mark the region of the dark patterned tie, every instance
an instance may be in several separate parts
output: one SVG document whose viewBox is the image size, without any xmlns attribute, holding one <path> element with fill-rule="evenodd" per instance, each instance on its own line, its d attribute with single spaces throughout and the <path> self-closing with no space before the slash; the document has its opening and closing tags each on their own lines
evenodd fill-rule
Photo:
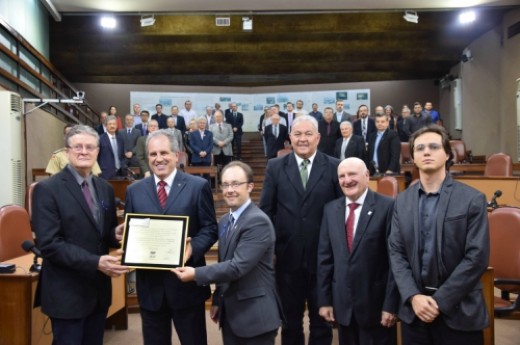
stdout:
<svg viewBox="0 0 520 345">
<path fill-rule="evenodd" d="M 161 180 L 161 181 L 158 182 L 159 187 L 157 193 L 158 191 L 158 197 L 161 207 L 164 209 L 166 205 L 167 197 L 168 197 L 166 191 L 165 186 L 167 186 L 167 184 L 166 182 Z"/>
<path fill-rule="evenodd" d="M 348 203 L 349 210 L 349 214 L 347 218 L 346 224 L 346 228 L 347 246 L 350 252 L 352 249 L 354 233 L 355 214 L 354 212 L 357 208 L 360 205 L 356 203 L 350 203 L 349 205 Z"/>
<path fill-rule="evenodd" d="M 81 185 L 82 192 L 85 199 L 88 205 L 92 215 L 96 218 L 95 209 L 93 200 L 92 195 L 89 188 L 88 182 L 85 179 Z"/>
</svg>

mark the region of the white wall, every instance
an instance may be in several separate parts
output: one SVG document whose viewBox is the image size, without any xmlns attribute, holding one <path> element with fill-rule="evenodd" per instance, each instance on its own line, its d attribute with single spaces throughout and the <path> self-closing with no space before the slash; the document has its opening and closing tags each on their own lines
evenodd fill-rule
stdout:
<svg viewBox="0 0 520 345">
<path fill-rule="evenodd" d="M 0 0 L 0 16 L 44 56 L 49 60 L 49 16 L 47 11 L 39 0 Z"/>
</svg>

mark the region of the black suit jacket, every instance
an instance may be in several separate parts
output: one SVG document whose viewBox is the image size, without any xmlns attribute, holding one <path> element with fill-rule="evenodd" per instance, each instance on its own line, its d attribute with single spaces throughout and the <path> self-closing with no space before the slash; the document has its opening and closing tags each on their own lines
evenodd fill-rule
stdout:
<svg viewBox="0 0 520 345">
<path fill-rule="evenodd" d="M 365 142 L 363 139 L 363 137 L 352 134 L 344 153 L 345 158 L 356 157 L 364 161 L 366 160 L 366 149 Z M 340 137 L 336 142 L 334 153 L 334 156 L 339 159 L 341 159 L 341 149 L 343 142 L 343 137 Z"/>
<path fill-rule="evenodd" d="M 399 138 L 396 132 L 387 129 L 383 135 L 380 141 L 377 152 L 379 165 L 378 170 L 382 174 L 389 170 L 395 173 L 400 173 L 400 166 L 399 162 L 400 156 L 401 146 Z M 367 156 L 366 163 L 369 168 L 372 175 L 376 172 L 373 163 L 373 157 L 377 132 L 373 133 L 368 142 Z"/>
<path fill-rule="evenodd" d="M 114 153 L 111 145 L 110 140 L 108 133 L 104 133 L 106 134 L 101 135 L 99 141 L 99 151 L 97 160 L 102 172 L 100 177 L 107 180 L 112 178 L 118 174 L 123 175 L 124 177 L 126 170 L 126 165 L 124 157 L 124 143 L 123 139 L 119 133 L 116 133 L 116 139 L 118 148 L 118 152 Z M 117 154 L 119 158 L 120 164 L 120 172 L 116 168 L 114 155 Z"/>
<path fill-rule="evenodd" d="M 346 198 L 342 197 L 329 203 L 325 206 L 319 241 L 317 281 L 319 306 L 333 306 L 335 317 L 339 324 L 346 326 L 350 325 L 353 314 L 357 323 L 367 328 L 380 326 L 381 312 L 385 311 L 393 314 L 397 313 L 399 301 L 399 294 L 390 269 L 387 247 L 387 238 L 390 232 L 393 209 L 393 199 L 368 190 L 363 204 L 353 240 L 352 252 L 348 250 L 345 232 Z"/>
<path fill-rule="evenodd" d="M 142 123 L 137 125 L 136 124 L 135 129 L 136 129 L 140 131 L 141 135 L 142 136 L 146 136 L 148 133 L 148 129 L 144 130 L 143 125 Z M 147 129 L 149 124 L 150 123 L 147 123 Z"/>
<path fill-rule="evenodd" d="M 488 265 L 489 255 L 489 230 L 485 195 L 462 183 L 455 181 L 448 174 L 441 189 L 436 218 L 436 243 L 440 284 L 437 291 L 432 296 L 437 303 L 442 317 L 448 326 L 456 330 L 469 331 L 480 330 L 488 326 L 489 320 L 482 292 L 481 277 Z M 419 214 L 419 182 L 398 195 L 395 204 L 391 233 L 389 239 L 389 250 L 391 265 L 401 297 L 401 304 L 399 310 L 399 318 L 409 325 L 416 317 L 409 301 L 409 297 L 423 292 L 420 257 L 418 250 L 420 241 Z"/>
<path fill-rule="evenodd" d="M 264 131 L 264 135 L 266 142 L 266 146 L 267 158 L 273 158 L 277 156 L 278 151 L 284 148 L 284 144 L 286 139 L 288 135 L 287 131 L 287 127 L 279 124 L 278 127 L 279 130 L 278 137 L 275 137 L 273 133 L 273 125 L 266 126 Z"/>
<path fill-rule="evenodd" d="M 66 168 L 60 172 L 38 183 L 35 187 L 32 200 L 32 224 L 43 259 L 42 271 L 39 277 L 37 297 L 41 302 L 43 312 L 51 317 L 66 319 L 84 318 L 98 308 L 108 308 L 111 303 L 111 278 L 97 270 L 100 256 L 107 254 L 110 247 L 117 247 L 118 243 L 115 239 L 114 230 L 117 223 L 113 189 L 107 182 L 95 176 L 92 177 L 99 208 L 99 222 L 96 222 L 84 197 L 80 186 L 71 172 Z"/>
<path fill-rule="evenodd" d="M 334 152 L 337 139 L 341 137 L 340 126 L 339 122 L 333 121 L 330 123 L 331 129 L 329 134 L 327 134 L 327 122 L 323 120 L 318 122 L 318 130 L 320 134 L 320 140 L 318 146 L 318 150 L 330 156 L 334 156 Z"/>
<path fill-rule="evenodd" d="M 180 130 L 183 135 L 186 131 L 186 125 L 184 117 L 180 115 L 179 114 L 176 118 L 176 122 L 175 127 L 176 129 Z"/>
<path fill-rule="evenodd" d="M 396 125 L 398 134 L 401 142 L 408 142 L 409 140 L 410 135 L 412 134 L 411 129 L 411 121 L 409 118 L 405 119 L 401 116 L 399 116 L 397 120 L 397 124 Z"/>
<path fill-rule="evenodd" d="M 159 129 L 166 129 L 167 127 L 167 120 L 169 116 L 163 113 L 160 115 L 156 114 L 152 115 L 151 119 L 157 121 L 159 126 Z"/>
<path fill-rule="evenodd" d="M 237 114 L 236 121 L 234 115 L 233 117 L 233 112 L 229 112 L 231 113 L 227 113 L 225 117 L 225 121 L 230 124 L 231 124 L 232 128 L 237 128 L 237 131 L 233 133 L 235 134 L 233 135 L 241 135 L 243 132 L 242 128 L 244 121 L 243 114 L 239 112 L 237 112 Z"/>
<path fill-rule="evenodd" d="M 105 133 L 104 127 L 103 124 L 99 124 L 94 127 L 94 128 L 99 135 L 101 135 Z"/>
<path fill-rule="evenodd" d="M 186 266 L 197 267 L 206 265 L 204 255 L 218 239 L 217 225 L 212 193 L 208 182 L 204 179 L 197 176 L 189 175 L 177 170 L 167 201 L 165 209 L 161 207 L 158 199 L 156 185 L 153 175 L 130 185 L 127 189 L 126 195 L 125 212 L 130 213 L 158 214 L 188 216 L 189 220 L 188 236 L 192 238 L 191 244 L 193 252 L 191 258 L 187 261 Z M 198 305 L 210 297 L 210 286 L 197 286 L 196 282 L 182 283 L 175 275 L 168 271 L 140 269 L 137 273 L 137 282 L 138 297 L 140 306 L 148 310 L 158 311 L 165 298 L 170 308 L 177 310 Z"/>
<path fill-rule="evenodd" d="M 338 182 L 337 169 L 340 160 L 317 151 L 305 190 L 302 185 L 299 168 L 294 153 L 278 158 L 270 159 L 267 165 L 260 203 L 260 207 L 272 220 L 275 226 L 276 238 L 275 253 L 277 258 L 276 269 L 286 272 L 293 272 L 303 267 L 312 272 L 316 272 L 316 264 L 318 240 L 322 218 L 324 204 L 342 195 Z"/>
<path fill-rule="evenodd" d="M 367 129 L 366 142 L 368 142 L 370 137 L 373 133 L 377 132 L 377 130 L 375 126 L 375 120 L 369 117 L 367 119 Z M 357 119 L 353 124 L 353 134 L 363 137 L 362 132 L 361 119 Z"/>
</svg>

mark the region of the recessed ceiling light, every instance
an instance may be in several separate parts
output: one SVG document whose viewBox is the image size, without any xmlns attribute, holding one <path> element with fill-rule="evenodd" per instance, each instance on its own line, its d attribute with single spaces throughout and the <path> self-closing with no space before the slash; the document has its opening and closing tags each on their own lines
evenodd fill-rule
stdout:
<svg viewBox="0 0 520 345">
<path fill-rule="evenodd" d="M 475 21 L 476 17 L 476 15 L 475 11 L 471 10 L 468 10 L 461 12 L 459 16 L 459 22 L 462 24 L 467 24 L 472 22 Z"/>
<path fill-rule="evenodd" d="M 112 16 L 103 16 L 100 21 L 101 26 L 104 28 L 110 29 L 114 29 L 116 27 L 117 23 L 116 19 Z"/>
<path fill-rule="evenodd" d="M 418 19 L 419 17 L 416 11 L 408 10 L 406 10 L 404 15 L 403 17 L 407 22 L 416 23 L 416 24 L 418 23 Z"/>
</svg>

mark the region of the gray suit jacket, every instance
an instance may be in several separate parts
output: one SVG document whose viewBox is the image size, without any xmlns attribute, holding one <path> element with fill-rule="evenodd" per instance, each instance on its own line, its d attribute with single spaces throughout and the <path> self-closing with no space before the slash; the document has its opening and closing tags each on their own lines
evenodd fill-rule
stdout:
<svg viewBox="0 0 520 345">
<path fill-rule="evenodd" d="M 437 249 L 440 286 L 433 296 L 447 325 L 453 329 L 465 331 L 481 330 L 487 326 L 489 321 L 484 301 L 480 279 L 487 267 L 489 256 L 489 231 L 485 196 L 477 190 L 454 180 L 448 175 L 442 187 L 437 212 Z M 409 324 L 414 320 L 415 315 L 409 301 L 409 297 L 423 292 L 419 247 L 420 243 L 419 232 L 419 182 L 399 194 L 395 202 L 391 233 L 389 240 L 389 251 L 392 270 L 401 295 L 401 304 L 398 316 L 402 321 Z"/>
<path fill-rule="evenodd" d="M 318 249 L 318 268 L 317 272 L 318 306 L 333 306 L 335 317 L 339 324 L 346 326 L 350 325 L 353 314 L 358 324 L 364 327 L 377 327 L 380 323 L 382 311 L 396 314 L 399 302 L 399 294 L 390 270 L 387 248 L 387 237 L 390 232 L 393 207 L 393 200 L 387 197 L 368 190 L 357 225 L 351 253 L 347 247 L 345 231 L 346 198 L 342 197 L 330 202 L 325 206 Z"/>
<path fill-rule="evenodd" d="M 277 293 L 273 263 L 275 235 L 273 226 L 270 220 L 258 207 L 251 203 L 242 213 L 231 230 L 227 229 L 229 222 L 228 214 L 224 215 L 219 224 L 219 263 L 213 265 L 196 268 L 196 282 L 201 285 L 207 285 L 213 282 L 217 282 L 217 288 L 213 296 L 213 304 L 219 306 L 220 323 L 224 317 L 229 324 L 234 334 L 240 337 L 251 338 L 275 330 L 281 325 L 280 306 Z"/>
<path fill-rule="evenodd" d="M 210 130 L 213 134 L 213 145 L 212 152 L 214 155 L 218 155 L 222 152 L 227 156 L 233 156 L 232 148 L 233 132 L 231 125 L 227 123 L 223 122 L 222 125 L 222 133 L 219 129 L 219 125 L 215 123 L 210 125 Z M 217 144 L 218 141 L 222 141 L 226 144 L 221 148 Z"/>
</svg>

